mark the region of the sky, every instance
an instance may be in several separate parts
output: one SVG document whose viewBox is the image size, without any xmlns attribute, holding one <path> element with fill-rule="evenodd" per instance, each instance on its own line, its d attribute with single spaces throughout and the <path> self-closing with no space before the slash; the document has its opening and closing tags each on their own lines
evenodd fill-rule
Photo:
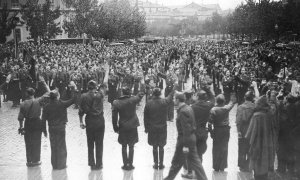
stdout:
<svg viewBox="0 0 300 180">
<path fill-rule="evenodd" d="M 205 4 L 219 4 L 222 10 L 230 9 L 234 9 L 237 5 L 242 4 L 240 3 L 244 0 L 148 0 L 148 1 L 156 3 L 155 2 L 162 4 L 166 6 L 171 6 L 186 5 L 191 3 L 194 2 L 201 5 L 202 3 Z M 147 1 L 145 0 L 144 0 L 142 1 Z"/>
</svg>

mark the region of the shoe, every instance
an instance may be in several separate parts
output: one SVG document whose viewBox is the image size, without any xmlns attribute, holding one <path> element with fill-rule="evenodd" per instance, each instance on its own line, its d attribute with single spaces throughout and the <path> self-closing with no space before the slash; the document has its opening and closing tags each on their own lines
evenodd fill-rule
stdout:
<svg viewBox="0 0 300 180">
<path fill-rule="evenodd" d="M 132 170 L 136 168 L 131 164 L 128 166 L 128 170 Z"/>
<path fill-rule="evenodd" d="M 96 165 L 92 165 L 91 168 L 91 170 L 98 170 Z"/>
<path fill-rule="evenodd" d="M 37 161 L 39 162 L 32 162 L 31 164 L 32 166 L 30 167 L 33 167 L 41 165 L 41 161 Z"/>
<path fill-rule="evenodd" d="M 100 170 L 104 168 L 103 167 L 102 165 L 97 165 L 95 166 L 96 170 Z"/>
<path fill-rule="evenodd" d="M 186 174 L 185 174 L 180 175 L 184 178 L 189 179 L 193 179 L 193 173 L 188 173 Z"/>
<path fill-rule="evenodd" d="M 154 164 L 153 167 L 153 169 L 157 169 L 155 170 L 159 169 L 159 168 L 158 164 Z"/>
<path fill-rule="evenodd" d="M 164 169 L 166 167 L 162 164 L 160 164 L 159 167 L 159 169 Z"/>
<path fill-rule="evenodd" d="M 123 170 L 127 170 L 125 171 L 129 170 L 129 169 L 128 165 L 124 165 L 121 167 Z"/>
<path fill-rule="evenodd" d="M 27 162 L 26 165 L 28 167 L 33 167 L 32 162 Z"/>
</svg>

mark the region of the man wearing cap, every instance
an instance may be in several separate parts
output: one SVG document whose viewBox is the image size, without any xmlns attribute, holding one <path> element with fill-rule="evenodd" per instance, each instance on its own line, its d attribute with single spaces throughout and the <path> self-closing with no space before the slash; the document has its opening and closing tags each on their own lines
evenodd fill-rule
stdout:
<svg viewBox="0 0 300 180">
<path fill-rule="evenodd" d="M 136 113 L 136 106 L 141 100 L 144 95 L 144 81 L 142 77 L 142 86 L 139 93 L 135 96 L 131 96 L 131 91 L 130 87 L 122 87 L 122 96 L 113 102 L 112 107 L 112 118 L 113 128 L 115 132 L 119 134 L 118 141 L 122 146 L 122 152 L 123 164 L 122 169 L 126 170 L 130 170 L 134 169 L 133 163 L 134 149 L 134 144 L 138 142 L 138 135 L 137 128 L 140 124 L 139 125 L 139 120 Z M 129 149 L 129 153 L 127 153 L 127 146 Z"/>
<path fill-rule="evenodd" d="M 28 99 L 21 103 L 20 107 L 20 111 L 18 116 L 19 126 L 20 124 L 19 130 L 19 134 L 24 135 L 26 150 L 27 165 L 28 167 L 40 165 L 41 164 L 40 160 L 41 146 L 41 133 L 44 132 L 44 135 L 47 136 L 46 127 L 45 121 L 42 121 L 40 117 L 41 115 L 42 103 L 46 96 L 43 96 L 39 98 L 34 98 L 35 92 L 36 91 L 32 88 L 28 88 L 26 91 L 27 96 L 28 94 Z M 43 82 L 48 92 L 50 91 L 44 80 L 40 77 L 42 82 Z M 24 127 L 23 125 L 24 119 L 25 119 Z"/>
<path fill-rule="evenodd" d="M 173 101 L 174 90 L 164 99 L 160 97 L 161 95 L 161 89 L 156 87 L 153 90 L 152 98 L 146 103 L 144 110 L 144 120 L 145 132 L 148 133 L 148 144 L 152 146 L 153 146 L 153 153 L 154 163 L 153 168 L 156 169 L 163 169 L 164 167 L 163 163 L 164 157 L 164 146 L 166 145 L 167 133 L 167 123 L 166 123 L 168 119 L 168 108 L 169 104 Z"/>
<path fill-rule="evenodd" d="M 213 141 L 213 169 L 216 171 L 224 171 L 225 168 L 227 168 L 228 144 L 230 135 L 229 117 L 229 113 L 230 111 L 233 107 L 236 101 L 236 98 L 232 93 L 230 102 L 226 106 L 225 102 L 225 98 L 223 94 L 221 94 L 216 97 L 216 101 L 217 105 L 211 109 L 209 121 L 209 130 L 211 134 Z M 213 128 L 212 130 L 212 126 L 213 124 Z"/>
<path fill-rule="evenodd" d="M 76 91 L 76 87 L 75 82 L 71 81 L 69 86 L 71 89 L 72 98 L 68 100 L 64 101 L 60 99 L 60 96 L 58 90 L 54 90 L 50 92 L 50 101 L 43 109 L 42 121 L 48 121 L 50 138 L 51 152 L 51 162 L 53 169 L 58 170 L 66 168 L 67 152 L 65 137 L 66 133 L 65 129 L 68 121 L 67 114 L 67 108 L 73 104 L 75 102 L 76 98 L 76 94 L 75 89 Z"/>
<path fill-rule="evenodd" d="M 236 116 L 236 122 L 238 134 L 238 165 L 240 169 L 240 171 L 249 171 L 249 157 L 248 153 L 249 151 L 249 143 L 245 136 L 249 126 L 251 118 L 254 112 L 254 108 L 255 106 L 253 102 L 254 100 L 254 95 L 252 91 L 248 91 L 245 95 L 245 102 L 242 104 L 238 106 Z"/>
<path fill-rule="evenodd" d="M 169 172 L 168 176 L 163 180 L 173 180 L 176 176 L 180 170 L 184 163 L 186 158 L 188 158 L 189 165 L 190 165 L 192 170 L 194 170 L 197 178 L 197 180 L 207 180 L 207 178 L 201 163 L 202 163 L 198 155 L 196 147 L 196 134 L 195 136 L 196 126 L 194 113 L 191 107 L 185 104 L 185 98 L 184 94 L 175 94 L 175 103 L 178 107 L 177 114 L 176 123 L 178 134 L 177 142 L 174 157 L 173 155 L 172 165 Z"/>
<path fill-rule="evenodd" d="M 92 80 L 88 82 L 88 92 L 81 95 L 81 99 L 79 105 L 79 112 L 80 126 L 82 129 L 86 128 L 87 139 L 88 149 L 88 164 L 92 170 L 98 170 L 103 168 L 102 155 L 103 157 L 103 142 L 105 126 L 104 118 L 103 113 L 103 102 L 106 91 L 109 73 L 109 66 L 107 63 L 105 66 L 105 76 L 102 87 L 100 87 L 100 91 L 97 91 L 97 83 Z M 85 125 L 83 122 L 83 117 L 85 113 Z M 94 149 L 96 154 L 96 160 L 94 157 Z"/>
</svg>

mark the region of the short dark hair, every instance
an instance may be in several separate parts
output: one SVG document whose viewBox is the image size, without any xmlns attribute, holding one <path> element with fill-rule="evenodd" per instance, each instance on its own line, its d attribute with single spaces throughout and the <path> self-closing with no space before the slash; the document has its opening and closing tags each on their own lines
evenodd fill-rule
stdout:
<svg viewBox="0 0 300 180">
<path fill-rule="evenodd" d="M 217 104 L 221 105 L 225 103 L 225 98 L 223 94 L 219 94 L 216 98 L 216 100 Z"/>
<path fill-rule="evenodd" d="M 126 86 L 122 88 L 122 91 L 123 95 L 130 95 L 131 93 L 131 89 L 128 87 Z"/>
<path fill-rule="evenodd" d="M 254 99 L 254 93 L 252 91 L 248 91 L 248 93 L 247 91 L 244 97 L 246 101 L 253 101 Z"/>
<path fill-rule="evenodd" d="M 28 88 L 27 87 L 26 92 L 29 96 L 33 96 L 35 94 L 35 90 L 32 88 Z"/>
<path fill-rule="evenodd" d="M 97 83 L 93 80 L 92 80 L 88 82 L 88 89 L 91 90 L 98 88 L 97 87 Z"/>
<path fill-rule="evenodd" d="M 202 90 L 199 90 L 197 93 L 198 100 L 206 100 L 207 96 L 207 95 L 206 91 Z"/>
<path fill-rule="evenodd" d="M 161 94 L 161 89 L 159 88 L 154 88 L 153 90 L 153 94 L 152 92 L 153 96 L 160 96 Z"/>
</svg>

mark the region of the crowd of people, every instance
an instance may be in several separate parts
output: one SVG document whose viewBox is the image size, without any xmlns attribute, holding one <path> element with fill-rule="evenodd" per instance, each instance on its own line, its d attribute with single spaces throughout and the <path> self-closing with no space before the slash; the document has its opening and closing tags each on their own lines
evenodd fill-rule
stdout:
<svg viewBox="0 0 300 180">
<path fill-rule="evenodd" d="M 40 144 L 42 131 L 47 136 L 46 121 L 48 121 L 52 154 L 51 161 L 54 169 L 62 169 L 66 167 L 66 156 L 65 127 L 67 120 L 67 108 L 74 103 L 79 110 L 80 127 L 86 130 L 88 145 L 88 164 L 93 170 L 102 169 L 103 141 L 105 122 L 103 115 L 104 96 L 108 95 L 108 101 L 112 107 L 112 120 L 114 131 L 119 134 L 118 142 L 122 145 L 123 170 L 133 170 L 134 144 L 138 142 L 138 132 L 139 120 L 136 114 L 136 109 L 144 95 L 146 100 L 144 115 L 145 132 L 148 133 L 148 142 L 153 148 L 154 169 L 164 169 L 164 147 L 166 143 L 167 121 L 172 121 L 175 116 L 178 133 L 176 149 L 167 180 L 174 179 L 183 165 L 188 172 L 182 176 L 192 179 L 194 170 L 197 179 L 207 179 L 201 163 L 207 147 L 206 143 L 209 133 L 213 140 L 213 170 L 222 171 L 227 168 L 228 142 L 230 137 L 229 112 L 237 102 L 238 106 L 236 121 L 239 138 L 238 144 L 239 150 L 238 165 L 241 171 L 253 172 L 256 180 L 267 179 L 268 173 L 274 171 L 275 156 L 278 160 L 277 172 L 288 173 L 300 179 L 300 156 L 299 152 L 300 104 L 299 96 L 300 92 L 300 51 L 296 49 L 276 49 L 268 43 L 245 46 L 234 41 L 214 41 L 210 40 L 193 42 L 177 40 L 175 41 L 164 41 L 152 44 L 137 44 L 120 46 L 73 44 L 65 44 L 57 45 L 50 43 L 36 45 L 28 43 L 20 45 L 21 52 L 18 58 L 8 57 L 3 60 L 0 70 L 0 84 L 4 101 L 12 101 L 15 108 L 22 102 L 18 119 L 20 123 L 20 133 L 25 135 L 27 166 L 39 165 Z M 187 79 L 192 80 L 192 88 L 187 90 Z M 174 105 L 177 109 L 177 116 L 174 115 Z M 22 127 L 25 118 L 25 128 Z"/>
</svg>

